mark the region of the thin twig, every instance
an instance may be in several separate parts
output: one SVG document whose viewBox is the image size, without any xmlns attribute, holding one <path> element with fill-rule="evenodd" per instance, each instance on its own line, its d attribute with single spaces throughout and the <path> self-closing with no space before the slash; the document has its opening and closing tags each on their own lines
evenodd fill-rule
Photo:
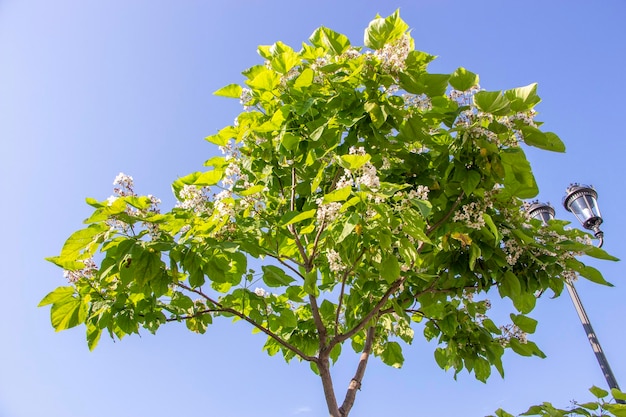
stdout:
<svg viewBox="0 0 626 417">
<path fill-rule="evenodd" d="M 364 248 L 361 252 L 357 257 L 350 268 L 343 272 L 342 282 L 337 309 L 335 320 L 335 330 L 334 334 L 336 335 L 339 333 L 338 330 L 339 319 L 341 311 L 347 278 L 351 272 L 353 272 L 359 262 L 367 250 Z"/>
<path fill-rule="evenodd" d="M 461 191 L 461 192 L 454 203 L 453 204 L 450 210 L 439 221 L 432 226 L 428 228 L 427 232 L 426 230 L 426 235 L 429 235 L 449 218 L 456 209 L 464 197 L 465 195 L 464 191 Z"/>
<path fill-rule="evenodd" d="M 297 247 L 302 257 L 304 264 L 308 266 L 309 264 L 309 259 L 306 253 L 306 251 L 300 240 L 299 236 L 294 225 L 290 223 L 287 228 L 294 238 Z M 291 179 L 292 183 L 291 188 L 290 205 L 290 209 L 293 213 L 295 210 L 295 194 L 296 182 L 297 180 L 295 167 L 292 167 L 291 174 Z"/>
<path fill-rule="evenodd" d="M 287 349 L 293 352 L 304 360 L 309 361 L 316 361 L 318 358 L 307 355 L 295 346 L 287 342 L 267 328 L 251 319 L 250 317 L 236 310 L 229 307 L 225 307 L 211 298 L 200 290 L 192 288 L 180 283 L 175 284 L 184 289 L 199 295 L 216 306 L 219 312 L 232 314 L 247 322 L 261 331 Z"/>
</svg>

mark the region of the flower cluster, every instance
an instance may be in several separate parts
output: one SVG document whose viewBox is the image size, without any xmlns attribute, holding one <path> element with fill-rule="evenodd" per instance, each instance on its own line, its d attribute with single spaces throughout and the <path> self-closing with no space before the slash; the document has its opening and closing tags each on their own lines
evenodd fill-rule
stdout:
<svg viewBox="0 0 626 417">
<path fill-rule="evenodd" d="M 430 98 L 425 94 L 418 94 L 420 95 L 406 93 L 401 96 L 404 100 L 404 104 L 405 108 L 410 109 L 416 109 L 422 111 L 430 110 L 432 107 L 432 103 Z"/>
<path fill-rule="evenodd" d="M 242 104 L 245 111 L 249 111 L 252 107 L 252 103 L 253 99 L 252 90 L 247 88 L 242 88 L 242 91 L 240 97 L 240 104 Z"/>
<path fill-rule="evenodd" d="M 323 204 L 323 199 L 319 197 L 316 201 L 318 208 L 316 214 L 318 224 L 327 224 L 335 220 L 339 215 L 342 204 L 338 202 L 332 202 L 327 204 Z"/>
<path fill-rule="evenodd" d="M 481 204 L 477 202 L 472 202 L 468 204 L 463 205 L 460 211 L 456 211 L 452 220 L 455 222 L 464 222 L 467 227 L 478 230 L 485 226 L 485 221 L 483 217 L 483 213 L 485 212 L 485 207 Z"/>
<path fill-rule="evenodd" d="M 333 249 L 326 251 L 327 259 L 329 263 L 329 268 L 331 272 L 340 272 L 346 269 L 346 267 L 343 263 L 341 258 L 338 252 Z"/>
<path fill-rule="evenodd" d="M 82 269 L 74 271 L 66 270 L 65 269 L 63 273 L 65 278 L 71 283 L 75 283 L 82 278 L 91 279 L 97 273 L 98 269 L 96 264 L 92 258 L 89 258 L 82 261 L 84 265 Z"/>
<path fill-rule="evenodd" d="M 207 211 L 207 204 L 209 200 L 208 192 L 210 191 L 208 187 L 202 187 L 200 188 L 194 185 L 184 185 L 179 194 L 181 201 L 177 203 L 176 207 L 191 210 L 197 213 L 202 213 Z"/>
<path fill-rule="evenodd" d="M 355 172 L 345 169 L 343 175 L 336 184 L 337 189 L 343 188 L 347 186 L 354 186 L 358 187 L 362 185 L 372 190 L 377 190 L 380 186 L 380 181 L 376 167 L 369 162 L 367 162 Z M 356 147 L 352 146 L 349 150 L 349 155 L 366 155 L 365 147 Z"/>
<path fill-rule="evenodd" d="M 516 264 L 520 256 L 524 253 L 524 249 L 520 246 L 516 239 L 511 237 L 504 242 L 503 249 L 507 256 L 506 257 L 507 263 L 512 266 Z"/>
<path fill-rule="evenodd" d="M 521 330 L 517 325 L 513 324 L 509 324 L 507 325 L 499 327 L 503 334 L 502 338 L 499 338 L 499 342 L 504 346 L 508 344 L 511 339 L 517 339 L 520 343 L 525 344 L 527 343 L 527 333 Z"/>
<path fill-rule="evenodd" d="M 383 48 L 375 51 L 374 55 L 381 61 L 383 69 L 391 73 L 396 73 L 405 69 L 406 66 L 405 61 L 411 49 L 411 38 L 406 34 L 394 42 L 389 44 L 385 44 Z"/>
<path fill-rule="evenodd" d="M 133 188 L 134 186 L 134 182 L 132 177 L 123 173 L 119 173 L 114 180 L 113 185 L 117 187 L 114 188 L 114 192 L 118 197 L 132 196 L 136 195 Z M 110 203 L 112 203 L 116 197 L 112 195 L 109 199 Z"/>
</svg>

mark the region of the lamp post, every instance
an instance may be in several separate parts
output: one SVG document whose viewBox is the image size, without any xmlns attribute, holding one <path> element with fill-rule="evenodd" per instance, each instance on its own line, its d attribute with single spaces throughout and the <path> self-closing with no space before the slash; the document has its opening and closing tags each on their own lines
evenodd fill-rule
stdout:
<svg viewBox="0 0 626 417">
<path fill-rule="evenodd" d="M 595 236 L 599 239 L 599 248 L 603 243 L 603 232 L 598 228 L 603 222 L 597 202 L 597 192 L 591 187 L 572 183 L 567 189 L 567 193 L 563 200 L 564 208 L 575 215 L 583 227 L 593 231 Z M 566 281 L 566 286 L 595 355 L 609 387 L 620 389 L 616 379 L 612 371 L 595 332 L 572 281 Z M 536 202 L 528 206 L 528 214 L 532 217 L 541 221 L 545 224 L 555 216 L 555 210 L 550 205 Z M 617 403 L 624 404 L 623 400 L 616 400 Z"/>
</svg>

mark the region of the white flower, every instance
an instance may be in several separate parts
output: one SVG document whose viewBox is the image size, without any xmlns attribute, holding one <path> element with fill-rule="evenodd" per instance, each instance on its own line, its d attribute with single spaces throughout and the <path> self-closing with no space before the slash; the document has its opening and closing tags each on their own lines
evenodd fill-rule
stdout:
<svg viewBox="0 0 626 417">
<path fill-rule="evenodd" d="M 108 197 L 106 201 L 107 201 L 107 205 L 110 206 L 118 199 L 118 198 L 119 197 L 111 195 L 113 196 Z"/>
<path fill-rule="evenodd" d="M 206 187 L 200 188 L 194 185 L 184 185 L 180 193 L 180 197 L 182 200 L 175 206 L 180 208 L 192 210 L 196 212 L 201 212 L 206 211 L 206 204 L 208 200 L 207 194 L 208 190 Z"/>
<path fill-rule="evenodd" d="M 397 72 L 403 70 L 405 67 L 405 61 L 411 49 L 411 41 L 409 36 L 405 33 L 401 38 L 390 44 L 385 44 L 383 48 L 375 51 L 374 55 L 380 59 L 384 69 L 390 72 Z"/>
<path fill-rule="evenodd" d="M 265 297 L 267 294 L 267 292 L 262 288 L 257 288 L 259 287 L 255 288 L 254 292 L 257 296 L 261 297 Z"/>
<path fill-rule="evenodd" d="M 123 173 L 119 173 L 116 177 L 113 183 L 113 185 L 118 185 L 122 186 L 131 187 L 133 186 L 133 178 Z"/>
<path fill-rule="evenodd" d="M 329 223 L 335 220 L 339 215 L 342 204 L 338 202 L 333 202 L 326 204 L 322 204 L 323 199 L 320 198 L 316 201 L 319 206 L 316 214 L 318 223 L 323 223 L 321 222 Z"/>
<path fill-rule="evenodd" d="M 380 187 L 380 181 L 377 172 L 376 167 L 368 162 L 362 166 L 360 170 L 361 176 L 356 178 L 355 185 L 363 185 L 371 189 L 376 189 Z"/>
<path fill-rule="evenodd" d="M 338 252 L 337 253 L 334 249 L 330 249 L 332 250 L 327 251 L 326 255 L 329 263 L 329 267 L 331 272 L 340 272 L 346 269 L 346 267 L 342 262 L 342 260 Z"/>
</svg>

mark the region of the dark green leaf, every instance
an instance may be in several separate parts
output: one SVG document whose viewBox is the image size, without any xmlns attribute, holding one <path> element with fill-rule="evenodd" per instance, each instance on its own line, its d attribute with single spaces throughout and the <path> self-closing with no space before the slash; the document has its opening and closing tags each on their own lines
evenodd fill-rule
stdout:
<svg viewBox="0 0 626 417">
<path fill-rule="evenodd" d="M 400 266 L 398 261 L 394 255 L 388 255 L 383 261 L 379 271 L 382 277 L 390 284 L 400 277 Z"/>
<path fill-rule="evenodd" d="M 558 152 L 565 152 L 565 145 L 556 134 L 549 132 L 545 133 L 534 127 L 530 126 L 523 126 L 521 130 L 526 144 L 542 149 Z"/>
<path fill-rule="evenodd" d="M 537 321 L 529 317 L 522 315 L 516 315 L 512 313 L 510 315 L 512 322 L 523 331 L 530 334 L 534 333 L 537 325 Z"/>
<path fill-rule="evenodd" d="M 262 266 L 263 274 L 263 282 L 270 287 L 275 287 L 286 286 L 295 280 L 287 275 L 281 268 L 271 265 L 266 266 Z"/>
</svg>

